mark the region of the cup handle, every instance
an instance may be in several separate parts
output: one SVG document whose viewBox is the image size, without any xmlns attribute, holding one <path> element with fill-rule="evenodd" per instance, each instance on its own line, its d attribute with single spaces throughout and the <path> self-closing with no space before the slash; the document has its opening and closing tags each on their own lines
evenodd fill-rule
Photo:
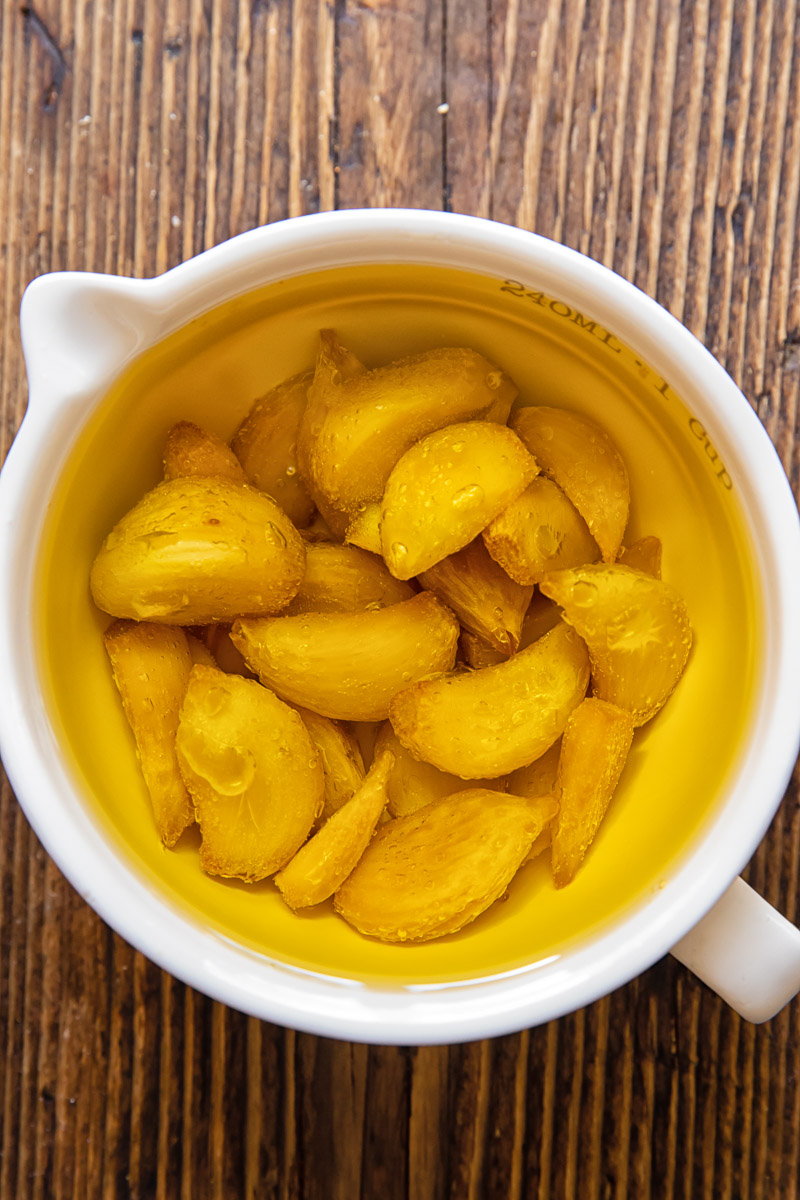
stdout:
<svg viewBox="0 0 800 1200">
<path fill-rule="evenodd" d="M 762 1023 L 777 1014 L 800 990 L 800 931 L 741 879 L 737 878 L 714 906 L 688 934 L 672 948 L 672 954 L 718 994 L 743 1018 L 754 1023 Z"/>
</svg>

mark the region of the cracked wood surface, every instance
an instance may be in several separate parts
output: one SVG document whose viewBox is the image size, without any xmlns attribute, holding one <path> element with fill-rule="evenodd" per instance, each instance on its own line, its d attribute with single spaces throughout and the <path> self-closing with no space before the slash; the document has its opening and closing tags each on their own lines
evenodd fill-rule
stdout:
<svg viewBox="0 0 800 1200">
<path fill-rule="evenodd" d="M 0 459 L 24 413 L 26 393 L 16 317 L 23 286 L 44 270 L 85 269 L 148 276 L 255 224 L 319 209 L 393 204 L 452 209 L 520 224 L 578 248 L 636 282 L 688 324 L 740 383 L 775 443 L 798 494 L 800 303 L 796 222 L 800 181 L 800 25 L 794 0 L 165 0 L 41 0 L 33 6 L 0 0 Z M 747 1026 L 670 958 L 596 1005 L 544 1027 L 491 1041 L 447 1048 L 366 1048 L 293 1033 L 227 1010 L 162 973 L 112 933 L 79 898 L 44 854 L 5 783 L 0 794 L 0 1195 L 1 1199 L 368 1200 L 650 1198 L 784 1200 L 800 1192 L 800 1002 L 762 1028 Z M 796 920 L 800 822 L 796 778 L 749 870 L 750 883 Z"/>
</svg>

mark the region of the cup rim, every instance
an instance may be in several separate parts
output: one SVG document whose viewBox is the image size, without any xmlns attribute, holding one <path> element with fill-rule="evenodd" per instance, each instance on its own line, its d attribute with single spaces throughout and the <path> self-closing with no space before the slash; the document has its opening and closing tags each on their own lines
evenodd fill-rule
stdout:
<svg viewBox="0 0 800 1200">
<path fill-rule="evenodd" d="M 253 1015 L 319 1035 L 379 1043 L 414 1044 L 453 1042 L 503 1034 L 565 1014 L 625 983 L 660 958 L 709 910 L 746 863 L 771 821 L 791 774 L 800 741 L 800 680 L 792 668 L 800 659 L 800 623 L 791 622 L 792 601 L 800 592 L 800 524 L 790 487 L 767 434 L 738 387 L 700 342 L 655 301 L 607 268 L 545 237 L 482 219 L 426 210 L 374 209 L 317 214 L 282 221 L 239 235 L 145 282 L 67 272 L 34 281 L 22 305 L 23 346 L 29 368 L 40 337 L 30 299 L 59 280 L 77 288 L 113 289 L 136 299 L 143 317 L 158 314 L 158 337 L 143 333 L 148 345 L 225 300 L 277 279 L 308 272 L 286 267 L 313 249 L 314 269 L 365 262 L 410 262 L 449 266 L 495 277 L 512 270 L 602 323 L 672 381 L 678 393 L 697 396 L 704 421 L 736 479 L 754 536 L 761 577 L 769 582 L 771 668 L 740 770 L 715 818 L 707 823 L 665 885 L 594 938 L 544 964 L 457 984 L 373 985 L 308 972 L 255 953 L 206 928 L 154 891 L 88 818 L 39 702 L 31 638 L 20 637 L 20 619 L 31 621 L 23 606 L 37 553 L 33 532 L 45 506 L 37 508 L 36 483 L 44 482 L 39 464 L 60 433 L 52 411 L 67 410 L 83 424 L 105 387 L 96 379 L 81 393 L 43 403 L 43 383 L 32 378 L 31 407 L 0 476 L 0 658 L 8 663 L 8 685 L 0 699 L 0 750 L 13 787 L 38 837 L 75 888 L 114 929 L 159 965 L 208 995 Z M 198 306 L 185 315 L 189 296 Z"/>
</svg>

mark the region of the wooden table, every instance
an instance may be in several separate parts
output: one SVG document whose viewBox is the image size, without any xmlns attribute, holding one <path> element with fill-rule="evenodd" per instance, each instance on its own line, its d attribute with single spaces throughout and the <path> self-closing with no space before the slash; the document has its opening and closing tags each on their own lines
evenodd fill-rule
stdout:
<svg viewBox="0 0 800 1200">
<path fill-rule="evenodd" d="M 800 25 L 795 0 L 393 0 L 40 0 L 34 8 L 0 0 L 0 458 L 8 448 L 26 405 L 16 312 L 25 283 L 45 270 L 84 269 L 148 276 L 257 223 L 334 206 L 407 205 L 474 213 L 530 228 L 578 248 L 635 281 L 690 326 L 740 383 L 768 430 L 795 485 L 799 485 L 798 386 L 800 379 L 800 243 L 796 231 L 800 169 Z M 800 1192 L 800 1002 L 760 1029 L 745 1024 L 671 959 L 590 1008 L 550 1025 L 493 1041 L 446 1048 L 369 1048 L 296 1034 L 229 1011 L 163 974 L 113 934 L 76 895 L 39 847 L 6 784 L 0 799 L 0 1192 L 1 1200 L 115 1198 L 374 1200 L 453 1198 L 791 1198 Z M 800 816 L 796 780 L 748 872 L 754 887 L 796 919 Z"/>
</svg>

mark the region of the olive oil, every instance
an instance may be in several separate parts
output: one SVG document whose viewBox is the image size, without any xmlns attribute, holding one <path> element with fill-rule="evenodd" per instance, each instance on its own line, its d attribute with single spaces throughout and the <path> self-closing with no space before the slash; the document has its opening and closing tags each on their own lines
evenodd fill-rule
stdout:
<svg viewBox="0 0 800 1200">
<path fill-rule="evenodd" d="M 670 385 L 610 332 L 562 301 L 505 280 L 435 268 L 393 265 L 334 270 L 297 277 L 240 297 L 204 315 L 148 351 L 125 369 L 81 430 L 56 490 L 39 565 L 40 647 L 46 713 L 66 750 L 87 807 L 141 877 L 193 920 L 285 964 L 348 977 L 424 983 L 496 974 L 551 959 L 643 903 L 671 876 L 704 825 L 712 820 L 737 765 L 757 686 L 761 607 L 734 482 L 704 429 Z M 630 476 L 632 508 L 625 544 L 650 533 L 663 539 L 663 575 L 685 598 L 694 633 L 694 648 L 685 676 L 663 711 L 638 734 L 606 819 L 581 871 L 567 889 L 553 889 L 547 852 L 520 870 L 507 897 L 465 930 L 429 945 L 390 946 L 363 938 L 335 916 L 329 903 L 301 917 L 286 909 L 271 881 L 252 885 L 210 879 L 199 868 L 197 831 L 186 832 L 173 852 L 162 848 L 101 639 L 109 620 L 92 606 L 88 584 L 90 566 L 107 531 L 160 477 L 164 440 L 173 423 L 188 419 L 229 440 L 254 401 L 280 381 L 313 365 L 320 328 L 335 328 L 346 346 L 370 367 L 438 346 L 469 346 L 499 365 L 519 386 L 520 402 L 560 406 L 590 415 L 607 428 L 621 452 Z"/>
</svg>

